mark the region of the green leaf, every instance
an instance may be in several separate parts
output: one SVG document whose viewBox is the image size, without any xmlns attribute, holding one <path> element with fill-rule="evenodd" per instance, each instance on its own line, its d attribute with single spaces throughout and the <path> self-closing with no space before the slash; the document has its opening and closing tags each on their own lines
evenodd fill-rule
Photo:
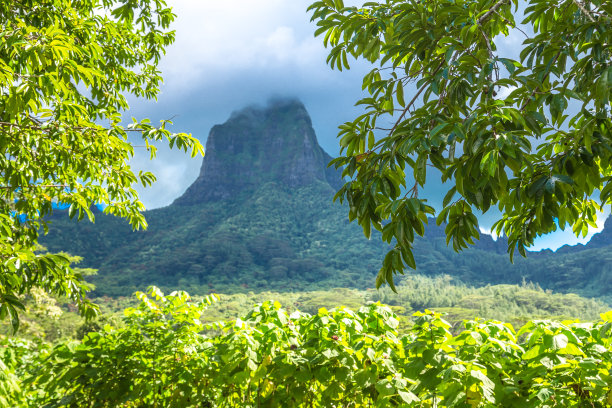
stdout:
<svg viewBox="0 0 612 408">
<path fill-rule="evenodd" d="M 612 322 L 612 310 L 609 311 L 604 313 L 599 314 L 602 321 L 607 322 Z"/>
<path fill-rule="evenodd" d="M 404 93 L 402 81 L 398 81 L 397 83 L 396 92 L 396 97 L 398 102 L 400 106 L 405 107 Z"/>
<path fill-rule="evenodd" d="M 566 335 L 561 333 L 554 336 L 553 335 L 552 344 L 552 349 L 555 350 L 559 350 L 565 348 L 568 344 L 568 339 Z"/>
<path fill-rule="evenodd" d="M 440 123 L 433 128 L 430 133 L 430 137 L 433 138 L 436 136 L 443 130 L 448 126 L 448 123 Z"/>
<path fill-rule="evenodd" d="M 417 160 L 414 173 L 416 181 L 422 186 L 424 185 L 426 180 L 427 164 L 428 158 L 427 154 L 420 154 Z"/>
<path fill-rule="evenodd" d="M 505 58 L 499 58 L 499 61 L 503 64 L 510 74 L 511 75 L 515 72 L 517 67 L 521 64 L 516 61 Z"/>
<path fill-rule="evenodd" d="M 543 353 L 544 349 L 543 345 L 541 344 L 537 344 L 523 354 L 522 358 L 525 360 L 531 360 L 538 357 Z"/>
<path fill-rule="evenodd" d="M 537 392 L 536 396 L 540 401 L 544 402 L 550 400 L 553 395 L 554 395 L 554 391 L 552 389 L 548 388 L 542 388 Z"/>
<path fill-rule="evenodd" d="M 568 343 L 564 348 L 560 350 L 560 353 L 565 354 L 577 356 L 585 356 L 585 354 L 579 347 L 572 343 Z"/>
<path fill-rule="evenodd" d="M 413 393 L 409 391 L 406 391 L 398 390 L 398 394 L 403 401 L 407 403 L 420 402 L 421 400 Z"/>
</svg>

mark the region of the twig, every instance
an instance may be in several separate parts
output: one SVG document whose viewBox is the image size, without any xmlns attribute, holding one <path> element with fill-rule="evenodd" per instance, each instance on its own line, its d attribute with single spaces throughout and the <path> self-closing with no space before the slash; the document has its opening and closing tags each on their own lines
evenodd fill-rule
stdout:
<svg viewBox="0 0 612 408">
<path fill-rule="evenodd" d="M 407 191 L 411 193 L 411 197 L 414 198 L 418 198 L 418 183 L 416 180 L 411 190 Z"/>
<path fill-rule="evenodd" d="M 448 81 L 446 81 L 443 88 L 441 93 L 440 94 L 436 108 L 437 109 L 440 107 L 444 99 L 447 95 L 448 85 Z M 456 51 L 454 51 L 449 61 L 448 62 L 449 75 L 450 75 L 453 64 L 456 59 L 459 52 L 457 49 Z"/>
<path fill-rule="evenodd" d="M 490 40 L 482 28 L 481 27 L 479 31 L 480 31 L 485 41 L 490 59 L 494 61 L 494 56 Z M 496 81 L 499 81 L 499 74 L 497 66 L 498 65 L 494 62 L 494 68 L 496 77 Z M 492 73 L 490 73 L 489 76 L 489 81 L 493 82 L 492 81 Z"/>
<path fill-rule="evenodd" d="M 591 21 L 591 22 L 595 23 L 596 21 L 588 10 L 577 0 L 573 0 L 573 1 L 578 7 Z"/>
<path fill-rule="evenodd" d="M 406 199 L 410 193 L 411 198 L 418 198 L 418 182 L 415 180 L 413 187 L 408 190 L 407 190 L 402 199 Z"/>
<path fill-rule="evenodd" d="M 500 0 L 490 8 L 477 22 L 478 25 L 481 25 L 487 22 L 491 17 L 500 7 L 508 2 L 508 0 Z"/>
<path fill-rule="evenodd" d="M 488 37 L 485 32 L 481 29 L 479 30 L 485 40 L 485 41 L 489 56 L 492 60 L 494 57 L 494 56 L 490 41 Z"/>
<path fill-rule="evenodd" d="M 551 67 L 555 64 L 558 58 L 561 54 L 560 50 L 555 56 L 550 66 Z M 525 110 L 530 101 L 528 99 L 523 105 L 520 110 L 521 110 L 521 112 Z M 543 83 L 548 77 L 551 71 L 550 72 L 550 68 L 546 73 L 542 79 Z M 539 93 L 539 86 L 532 91 L 532 95 L 530 96 L 533 96 Z"/>
<path fill-rule="evenodd" d="M 415 102 L 423 91 L 429 84 L 428 82 L 425 82 L 420 88 L 410 102 L 407 104 L 402 113 L 388 134 L 392 134 L 397 127 L 403 119 L 405 115 Z M 444 59 L 431 75 L 432 77 L 436 75 L 439 70 L 441 69 L 444 64 Z"/>
<path fill-rule="evenodd" d="M 518 26 L 515 24 L 513 24 L 508 20 L 504 17 L 500 15 L 496 10 L 495 13 L 495 14 L 499 16 L 502 20 L 505 23 L 515 29 L 519 30 L 526 38 L 530 38 L 529 35 Z"/>
</svg>

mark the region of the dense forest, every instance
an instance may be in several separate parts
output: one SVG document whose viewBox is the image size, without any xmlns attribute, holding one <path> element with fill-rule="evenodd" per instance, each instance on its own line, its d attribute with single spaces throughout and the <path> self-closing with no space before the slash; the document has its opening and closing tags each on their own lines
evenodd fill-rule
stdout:
<svg viewBox="0 0 612 408">
<path fill-rule="evenodd" d="M 519 326 L 532 319 L 584 320 L 589 321 L 597 319 L 599 314 L 607 311 L 611 305 L 600 300 L 582 297 L 574 294 L 561 294 L 543 290 L 535 284 L 510 285 L 506 284 L 480 287 L 469 286 L 448 275 L 433 278 L 420 275 L 409 275 L 397 287 L 397 294 L 388 289 L 377 290 L 373 289 L 363 290 L 341 287 L 325 290 L 278 292 L 271 291 L 219 294 L 221 301 L 210 306 L 203 318 L 205 322 L 230 321 L 244 315 L 256 304 L 266 301 L 279 301 L 289 312 L 298 311 L 314 314 L 322 307 L 329 309 L 345 306 L 356 310 L 373 302 L 380 302 L 389 306 L 405 322 L 409 322 L 413 313 L 427 309 L 443 313 L 446 319 L 454 325 L 460 325 L 463 320 L 479 318 L 507 321 Z M 134 297 L 100 297 L 93 300 L 102 307 L 102 314 L 96 320 L 89 322 L 80 317 L 67 299 L 54 299 L 39 291 L 34 293 L 26 302 L 26 311 L 23 316 L 20 336 L 32 339 L 42 339 L 52 343 L 72 339 L 80 339 L 87 330 L 101 330 L 107 323 L 117 327 L 122 325 L 123 310 L 136 304 Z M 7 327 L 4 334 L 8 334 Z"/>
</svg>

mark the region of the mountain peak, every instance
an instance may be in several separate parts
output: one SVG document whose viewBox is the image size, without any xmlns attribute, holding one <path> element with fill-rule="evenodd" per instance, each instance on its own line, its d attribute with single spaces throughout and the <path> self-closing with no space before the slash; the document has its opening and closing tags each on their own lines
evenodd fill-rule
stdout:
<svg viewBox="0 0 612 408">
<path fill-rule="evenodd" d="M 266 106 L 256 105 L 250 105 L 242 109 L 232 112 L 228 121 L 234 120 L 245 119 L 249 120 L 260 121 L 271 115 L 275 115 L 285 113 L 291 113 L 295 114 L 302 113 L 310 123 L 310 118 L 306 109 L 302 102 L 298 99 L 292 98 L 276 98 L 269 101 Z"/>
<path fill-rule="evenodd" d="M 293 188 L 307 185 L 318 180 L 328 183 L 337 189 L 341 181 L 337 171 L 326 167 L 331 158 L 319 145 L 309 115 L 302 103 L 295 99 L 278 99 L 271 102 L 266 107 L 250 106 L 232 113 L 230 117 L 224 124 L 216 125 L 211 129 L 206 145 L 206 151 L 199 177 L 175 203 L 187 205 L 230 198 L 244 191 L 252 190 L 267 182 L 277 182 Z"/>
</svg>

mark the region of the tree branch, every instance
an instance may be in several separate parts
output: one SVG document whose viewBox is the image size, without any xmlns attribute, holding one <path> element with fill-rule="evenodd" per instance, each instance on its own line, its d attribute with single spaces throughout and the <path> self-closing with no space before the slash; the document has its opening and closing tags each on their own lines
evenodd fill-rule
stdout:
<svg viewBox="0 0 612 408">
<path fill-rule="evenodd" d="M 34 130 L 43 132 L 47 132 L 52 129 L 49 128 L 45 129 L 41 126 L 28 125 L 24 124 L 8 122 L 0 121 L 0 126 L 9 127 L 15 127 L 23 129 Z M 72 130 L 79 131 L 107 131 L 111 129 L 107 128 L 80 127 L 74 126 L 69 128 Z M 128 132 L 144 132 L 146 129 L 134 129 L 124 128 L 123 131 Z"/>
<path fill-rule="evenodd" d="M 407 104 L 402 113 L 388 134 L 392 134 L 399 124 L 403 119 L 405 115 L 415 102 L 423 91 L 430 83 L 426 82 L 420 88 L 410 102 Z M 439 65 L 434 71 L 431 75 L 432 77 L 441 69 L 444 64 L 444 60 L 439 64 Z"/>
<path fill-rule="evenodd" d="M 479 30 L 485 41 L 486 46 L 488 51 L 489 57 L 493 63 L 495 57 L 492 48 L 491 41 L 482 28 L 479 29 Z M 499 74 L 498 70 L 497 63 L 494 63 L 494 69 L 496 77 L 496 81 L 499 81 Z M 492 82 L 492 73 L 490 73 L 489 76 L 489 81 Z"/>
<path fill-rule="evenodd" d="M 554 65 L 561 54 L 561 49 L 555 56 L 551 64 L 550 63 L 551 68 Z M 525 110 L 528 105 L 530 101 L 529 102 L 529 98 L 523 105 L 520 110 L 521 112 Z M 546 73 L 542 79 L 542 83 L 547 79 L 550 74 L 550 68 Z M 533 96 L 539 93 L 539 86 L 532 91 L 532 95 L 530 96 Z"/>
<path fill-rule="evenodd" d="M 392 134 L 397 127 L 401 122 L 405 116 L 408 111 L 416 101 L 425 88 L 430 84 L 424 83 L 420 88 L 412 99 L 406 106 L 392 128 L 390 129 L 389 134 Z M 490 19 L 493 14 L 495 14 L 500 7 L 510 0 L 500 0 L 492 6 L 490 10 L 483 15 L 477 22 L 479 25 L 483 24 Z M 434 76 L 441 69 L 444 64 L 444 60 L 442 60 L 439 65 L 430 76 Z M 492 51 L 489 44 L 487 36 L 483 33 L 484 38 L 487 42 L 487 46 L 489 49 L 490 55 L 492 55 Z"/>
<path fill-rule="evenodd" d="M 500 0 L 490 8 L 477 22 L 478 25 L 481 25 L 487 22 L 496 12 L 502 5 L 506 4 L 510 0 Z"/>
<path fill-rule="evenodd" d="M 500 15 L 496 10 L 495 13 L 495 14 L 501 18 L 504 23 L 505 23 L 515 29 L 516 29 L 522 33 L 526 38 L 530 38 L 530 36 L 518 26 L 517 25 L 512 23 L 504 17 Z"/>
<path fill-rule="evenodd" d="M 596 22 L 594 18 L 591 14 L 586 8 L 586 7 L 577 0 L 573 0 L 573 1 L 584 14 L 588 17 L 590 21 L 594 23 Z"/>
</svg>

